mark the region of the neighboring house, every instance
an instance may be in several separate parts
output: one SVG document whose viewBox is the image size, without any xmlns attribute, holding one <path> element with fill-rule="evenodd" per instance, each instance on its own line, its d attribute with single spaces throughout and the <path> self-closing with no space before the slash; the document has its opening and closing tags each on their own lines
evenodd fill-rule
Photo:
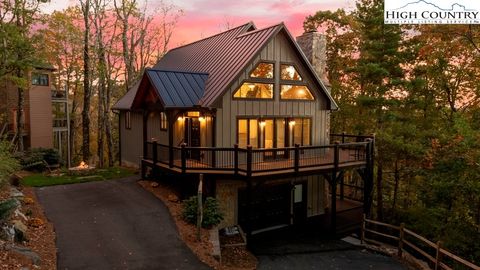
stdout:
<svg viewBox="0 0 480 270">
<path fill-rule="evenodd" d="M 23 130 L 24 134 L 17 134 L 18 94 L 18 89 L 13 83 L 5 81 L 0 83 L 0 99 L 5 101 L 0 106 L 0 136 L 5 137 L 14 145 L 17 146 L 19 138 L 23 138 L 23 143 L 26 150 L 37 148 L 56 148 L 59 152 L 63 160 L 67 163 L 70 155 L 68 145 L 69 130 L 68 119 L 68 99 L 65 91 L 54 89 L 52 82 L 52 73 L 56 70 L 52 67 L 37 67 L 29 75 L 29 79 L 31 83 L 30 87 L 24 90 L 23 123 Z"/>
<path fill-rule="evenodd" d="M 326 40 L 316 32 L 303 34 L 298 41 L 305 47 L 304 54 L 283 23 L 263 29 L 257 29 L 252 22 L 215 35 L 171 50 L 152 68 L 146 70 L 141 79 L 113 108 L 119 112 L 120 144 L 120 161 L 122 165 L 141 166 L 143 176 L 150 167 L 153 175 L 166 174 L 184 176 L 176 178 L 187 188 L 189 182 L 196 184 L 200 174 L 204 177 L 204 193 L 217 198 L 225 218 L 221 226 L 239 224 L 250 233 L 292 224 L 302 223 L 311 218 L 321 217 L 330 212 L 329 225 L 335 230 L 338 210 L 343 207 L 362 209 L 362 203 L 348 203 L 344 198 L 343 176 L 346 169 L 357 169 L 364 182 L 361 195 L 366 213 L 370 207 L 373 153 L 373 141 L 331 145 L 329 130 L 330 112 L 338 108 L 319 77 L 324 78 L 325 59 L 321 52 Z M 335 195 L 338 183 L 340 200 L 328 195 L 329 189 Z M 316 74 L 307 57 L 312 61 L 320 74 Z M 354 137 L 363 140 L 368 137 Z"/>
</svg>

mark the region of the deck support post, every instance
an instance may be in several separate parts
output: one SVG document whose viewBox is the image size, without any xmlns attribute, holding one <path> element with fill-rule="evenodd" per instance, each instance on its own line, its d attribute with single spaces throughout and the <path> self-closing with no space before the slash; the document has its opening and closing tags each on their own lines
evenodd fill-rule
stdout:
<svg viewBox="0 0 480 270">
<path fill-rule="evenodd" d="M 251 178 L 247 179 L 247 198 L 246 217 L 247 217 L 246 228 L 244 228 L 247 234 L 247 236 L 251 236 L 252 230 L 252 228 L 250 224 L 252 222 L 251 215 L 251 208 L 253 195 L 252 197 L 253 190 Z"/>
<path fill-rule="evenodd" d="M 300 149 L 299 151 L 300 146 L 299 144 L 295 144 L 294 159 L 294 167 L 295 173 L 297 173 L 299 172 L 299 168 L 300 162 L 299 163 L 300 157 Z"/>
<path fill-rule="evenodd" d="M 187 144 L 183 143 L 181 145 L 181 167 L 182 173 L 185 173 L 186 171 L 186 145 Z"/>
<path fill-rule="evenodd" d="M 239 167 L 238 169 L 239 163 L 238 152 L 239 146 L 240 145 L 236 144 L 234 146 L 234 174 L 237 175 L 238 175 Z"/>
<path fill-rule="evenodd" d="M 339 169 L 339 143 L 337 140 L 334 145 L 334 166 L 333 170 L 331 174 L 331 187 L 332 191 L 331 198 L 331 229 L 332 233 L 336 233 L 336 204 L 337 182 L 337 177 Z"/>
<path fill-rule="evenodd" d="M 252 173 L 252 147 L 253 146 L 249 145 L 247 147 L 247 176 L 250 177 L 251 177 Z"/>
</svg>

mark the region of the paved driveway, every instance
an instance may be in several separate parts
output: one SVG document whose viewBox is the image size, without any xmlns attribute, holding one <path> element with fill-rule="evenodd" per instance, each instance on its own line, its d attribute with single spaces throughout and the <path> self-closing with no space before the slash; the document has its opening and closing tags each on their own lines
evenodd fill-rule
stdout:
<svg viewBox="0 0 480 270">
<path fill-rule="evenodd" d="M 300 269 L 344 270 L 405 270 L 409 269 L 393 258 L 368 251 L 360 247 L 353 245 L 341 240 L 329 239 L 324 235 L 307 230 L 309 229 L 296 231 L 288 229 L 257 236 L 249 242 L 253 253 L 257 256 L 259 262 L 258 269 L 263 270 Z"/>
<path fill-rule="evenodd" d="M 45 210 L 47 216 L 54 225 L 57 237 L 58 259 L 58 269 L 209 269 L 201 263 L 179 238 L 175 227 L 167 209 L 158 199 L 141 188 L 133 177 L 126 179 L 47 187 L 36 189 L 36 193 Z"/>
</svg>

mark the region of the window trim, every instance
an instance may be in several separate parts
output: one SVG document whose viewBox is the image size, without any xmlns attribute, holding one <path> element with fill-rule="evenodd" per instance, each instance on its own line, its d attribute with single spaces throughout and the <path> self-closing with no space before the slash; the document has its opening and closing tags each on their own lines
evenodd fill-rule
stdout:
<svg viewBox="0 0 480 270">
<path fill-rule="evenodd" d="M 168 129 L 168 119 L 166 113 L 162 111 L 161 113 L 160 111 L 160 130 L 163 131 L 167 131 Z"/>
<path fill-rule="evenodd" d="M 125 121 L 124 125 L 125 123 L 125 129 L 126 129 L 130 130 L 131 128 L 131 113 L 130 111 L 126 111 L 125 116 L 124 123 Z"/>
</svg>

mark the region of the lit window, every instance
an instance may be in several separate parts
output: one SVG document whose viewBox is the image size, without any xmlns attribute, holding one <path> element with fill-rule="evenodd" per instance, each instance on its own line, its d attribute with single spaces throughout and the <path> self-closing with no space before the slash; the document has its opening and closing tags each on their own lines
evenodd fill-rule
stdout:
<svg viewBox="0 0 480 270">
<path fill-rule="evenodd" d="M 262 99 L 273 99 L 273 84 L 257 83 L 243 83 L 241 87 L 235 92 L 234 97 L 237 98 L 241 98 Z"/>
<path fill-rule="evenodd" d="M 166 112 L 160 112 L 160 129 L 163 130 L 167 130 L 168 126 L 168 122 L 167 117 L 165 113 Z"/>
<path fill-rule="evenodd" d="M 131 115 L 130 111 L 127 111 L 125 114 L 125 128 L 127 129 L 131 129 Z"/>
<path fill-rule="evenodd" d="M 301 81 L 302 79 L 300 75 L 296 69 L 293 65 L 286 65 L 282 64 L 281 67 L 281 79 L 284 80 L 288 80 Z"/>
<path fill-rule="evenodd" d="M 307 86 L 299 85 L 281 85 L 281 99 L 289 99 L 310 100 L 314 100 L 314 98 L 311 92 L 308 88 Z"/>
<path fill-rule="evenodd" d="M 274 66 L 272 63 L 259 63 L 255 69 L 254 69 L 250 75 L 250 77 L 255 78 L 265 78 L 269 79 L 273 78 L 273 74 Z"/>
<path fill-rule="evenodd" d="M 49 85 L 49 79 L 48 74 L 44 74 L 34 73 L 32 75 L 32 85 L 47 86 Z"/>
</svg>

